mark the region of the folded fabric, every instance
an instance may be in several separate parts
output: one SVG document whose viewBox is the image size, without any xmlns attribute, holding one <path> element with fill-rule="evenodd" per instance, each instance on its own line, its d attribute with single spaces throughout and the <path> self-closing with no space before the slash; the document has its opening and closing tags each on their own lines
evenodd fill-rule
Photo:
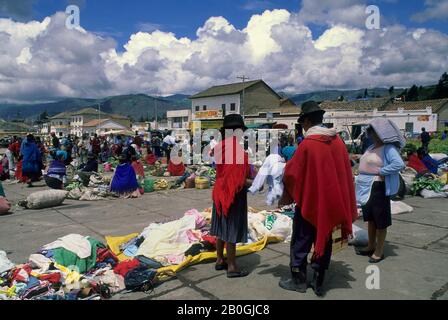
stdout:
<svg viewBox="0 0 448 320">
<path fill-rule="evenodd" d="M 41 254 L 31 254 L 29 258 L 29 262 L 35 273 L 44 273 L 48 271 L 52 262 L 52 260 L 48 258 Z M 36 269 L 38 269 L 39 270 L 34 270 Z"/>
<path fill-rule="evenodd" d="M 136 256 L 138 251 L 138 247 L 136 245 L 132 245 L 130 246 L 129 246 L 125 249 L 123 253 L 127 256 L 130 257 L 134 257 Z"/>
<path fill-rule="evenodd" d="M 55 249 L 59 248 L 63 248 L 76 254 L 79 258 L 83 259 L 88 258 L 91 254 L 91 246 L 88 238 L 77 234 L 70 234 L 42 247 L 45 250 Z"/>
<path fill-rule="evenodd" d="M 142 264 L 146 266 L 150 269 L 158 269 L 164 266 L 159 262 L 153 259 L 148 258 L 144 256 L 137 256 L 137 258 L 140 262 Z"/>
<path fill-rule="evenodd" d="M 107 262 L 113 265 L 116 265 L 114 264 L 118 263 L 118 259 L 114 253 L 113 252 L 106 248 L 98 248 L 97 251 L 97 257 L 96 262 L 99 263 L 103 262 Z"/>
<path fill-rule="evenodd" d="M 0 274 L 4 272 L 8 271 L 15 267 L 15 266 L 7 257 L 7 256 L 6 252 L 2 251 L 0 251 Z"/>
<path fill-rule="evenodd" d="M 89 245 L 91 249 L 91 253 L 88 257 L 83 259 L 73 252 L 68 250 L 64 248 L 53 249 L 53 258 L 58 264 L 66 267 L 70 266 L 74 266 L 79 270 L 75 270 L 80 273 L 84 273 L 92 269 L 96 265 L 97 255 L 97 249 L 106 247 L 99 241 L 89 237 L 88 239 Z"/>
<path fill-rule="evenodd" d="M 189 230 L 194 230 L 196 226 L 195 217 L 193 216 L 184 216 L 184 218 L 164 224 L 152 224 L 145 230 L 148 235 L 136 254 L 145 256 L 149 258 L 153 258 L 170 255 L 180 255 L 190 248 L 190 244 L 187 232 Z"/>
<path fill-rule="evenodd" d="M 199 211 L 195 209 L 191 209 L 184 214 L 184 216 L 194 216 L 196 220 L 195 219 L 196 225 L 196 229 L 201 229 L 207 224 L 206 220 Z"/>
<path fill-rule="evenodd" d="M 114 273 L 121 275 L 121 276 L 125 277 L 127 273 L 136 268 L 140 266 L 140 261 L 136 259 L 132 259 L 134 260 L 130 260 L 121 262 L 113 269 Z"/>
<path fill-rule="evenodd" d="M 214 251 L 215 249 L 214 245 L 206 241 L 202 241 L 204 242 L 194 244 L 185 252 L 185 256 L 195 256 L 201 253 L 205 252 Z"/>
<path fill-rule="evenodd" d="M 55 273 L 41 275 L 37 278 L 42 281 L 49 281 L 49 282 L 54 284 L 57 283 L 61 283 L 61 275 L 59 272 L 55 272 Z"/>
</svg>

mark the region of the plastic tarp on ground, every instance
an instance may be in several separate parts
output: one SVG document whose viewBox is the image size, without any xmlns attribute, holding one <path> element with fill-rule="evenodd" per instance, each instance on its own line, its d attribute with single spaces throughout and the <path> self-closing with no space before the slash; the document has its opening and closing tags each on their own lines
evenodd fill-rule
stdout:
<svg viewBox="0 0 448 320">
<path fill-rule="evenodd" d="M 217 259 L 217 254 L 215 250 L 214 252 L 207 252 L 201 253 L 195 256 L 188 256 L 181 264 L 164 267 L 157 270 L 159 278 L 163 279 L 163 275 L 168 274 L 176 273 L 190 266 L 210 260 Z M 269 243 L 274 243 L 283 241 L 282 239 L 275 237 L 266 237 L 259 241 L 245 245 L 237 246 L 237 256 L 243 256 L 263 250 Z M 130 235 L 119 237 L 106 237 L 107 244 L 112 252 L 117 255 L 118 259 L 122 261 L 133 259 L 134 258 L 125 256 L 120 250 L 120 246 L 138 235 L 139 234 L 130 234 Z"/>
</svg>

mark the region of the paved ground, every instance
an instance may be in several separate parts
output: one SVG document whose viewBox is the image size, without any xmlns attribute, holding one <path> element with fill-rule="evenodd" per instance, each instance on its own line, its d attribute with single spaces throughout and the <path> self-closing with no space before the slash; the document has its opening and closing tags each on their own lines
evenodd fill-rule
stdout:
<svg viewBox="0 0 448 320">
<path fill-rule="evenodd" d="M 366 269 L 368 263 L 366 258 L 357 256 L 350 247 L 335 255 L 327 278 L 326 287 L 328 291 L 324 299 L 448 299 L 448 212 L 446 199 L 425 200 L 421 198 L 410 198 L 405 201 L 416 209 L 414 213 L 394 217 L 394 224 L 389 233 L 386 253 L 388 258 L 380 264 L 380 290 L 367 290 L 365 283 L 367 278 Z M 26 261 L 29 255 L 41 246 L 69 233 L 77 233 L 96 237 L 103 240 L 106 235 L 125 235 L 132 232 L 139 232 L 151 223 L 167 221 L 181 217 L 186 210 L 193 208 L 203 209 L 210 206 L 210 190 L 180 190 L 149 194 L 140 199 L 91 202 L 66 201 L 65 205 L 57 208 L 34 211 L 26 211 L 16 207 L 14 214 L 0 217 L 0 249 L 11 252 L 9 258 L 17 263 Z M 223 272 L 214 272 L 213 264 L 201 264 L 189 268 L 179 274 L 178 278 L 165 283 L 159 287 L 150 295 L 140 293 L 117 296 L 113 299 L 187 299 L 191 300 L 210 299 L 316 299 L 311 289 L 305 294 L 286 292 L 278 287 L 278 281 L 289 274 L 288 244 L 273 244 L 261 252 L 239 258 L 239 263 L 252 272 L 246 279 L 228 280 Z M 3 183 L 9 199 L 14 202 L 25 197 L 31 190 L 21 185 Z M 249 197 L 250 205 L 259 208 L 264 208 L 263 196 Z M 32 191 L 44 190 L 46 188 L 34 188 Z"/>
</svg>

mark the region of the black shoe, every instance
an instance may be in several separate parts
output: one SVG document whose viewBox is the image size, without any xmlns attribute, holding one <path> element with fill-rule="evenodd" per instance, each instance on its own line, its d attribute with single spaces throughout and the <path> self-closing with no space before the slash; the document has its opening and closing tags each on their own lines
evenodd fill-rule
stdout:
<svg viewBox="0 0 448 320">
<path fill-rule="evenodd" d="M 290 291 L 295 291 L 301 293 L 306 293 L 307 289 L 307 283 L 306 278 L 307 280 L 306 272 L 301 271 L 303 272 L 292 272 L 292 276 L 291 278 L 286 280 L 282 280 L 279 282 L 279 286 L 284 289 Z"/>
<path fill-rule="evenodd" d="M 355 249 L 356 254 L 360 256 L 369 256 L 369 257 L 374 254 L 375 250 L 369 250 Z"/>
<path fill-rule="evenodd" d="M 323 285 L 325 277 L 325 271 L 319 271 L 321 272 L 315 271 L 311 285 L 316 296 L 321 297 L 324 295 L 323 289 Z"/>
<path fill-rule="evenodd" d="M 370 263 L 375 264 L 379 263 L 385 259 L 385 255 L 384 255 L 379 259 L 375 259 L 372 257 L 370 257 L 369 262 Z"/>
<path fill-rule="evenodd" d="M 228 268 L 228 264 L 226 263 L 222 263 L 224 264 L 216 264 L 215 266 L 215 270 L 217 271 L 221 271 L 229 269 Z"/>
<path fill-rule="evenodd" d="M 241 278 L 245 277 L 249 275 L 249 272 L 245 270 L 240 270 L 242 271 L 234 272 L 227 272 L 227 278 Z"/>
</svg>

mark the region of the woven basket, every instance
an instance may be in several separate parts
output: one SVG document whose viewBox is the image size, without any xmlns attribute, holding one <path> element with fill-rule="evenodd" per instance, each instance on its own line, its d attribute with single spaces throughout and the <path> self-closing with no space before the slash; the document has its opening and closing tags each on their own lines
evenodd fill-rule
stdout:
<svg viewBox="0 0 448 320">
<path fill-rule="evenodd" d="M 196 189 L 209 189 L 210 187 L 210 183 L 208 179 L 200 177 L 197 177 L 195 180 L 195 185 Z"/>
</svg>

